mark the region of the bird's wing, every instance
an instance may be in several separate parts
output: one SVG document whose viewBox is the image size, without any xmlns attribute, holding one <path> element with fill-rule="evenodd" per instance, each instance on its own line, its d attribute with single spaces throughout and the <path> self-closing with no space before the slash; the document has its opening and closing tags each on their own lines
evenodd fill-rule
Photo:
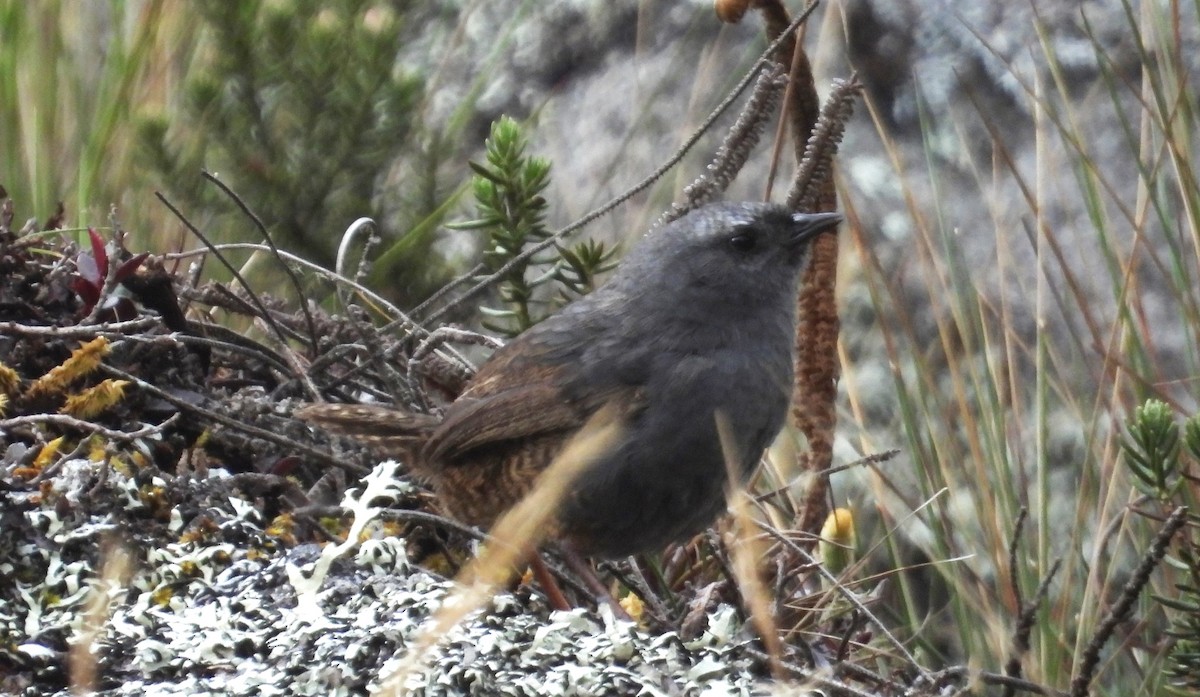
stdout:
<svg viewBox="0 0 1200 697">
<path fill-rule="evenodd" d="M 461 398 L 448 409 L 442 422 L 431 436 L 423 452 L 425 461 L 436 466 L 445 464 L 472 450 L 491 444 L 576 428 L 583 423 L 583 415 L 572 405 L 566 402 L 557 388 L 544 382 L 512 386 L 477 398 Z"/>
<path fill-rule="evenodd" d="M 442 423 L 436 428 L 423 451 L 424 461 L 434 467 L 446 467 L 468 452 L 494 444 L 559 432 L 566 434 L 582 426 L 597 411 L 614 400 L 621 413 L 628 415 L 639 409 L 642 377 L 627 370 L 608 370 L 607 363 L 597 360 L 593 349 L 612 337 L 621 316 L 602 288 L 523 333 L 498 350 L 475 375 L 460 397 L 447 408 Z"/>
<path fill-rule="evenodd" d="M 554 356 L 555 340 L 563 337 L 548 320 L 499 349 L 480 369 L 459 398 L 447 408 L 442 422 L 433 432 L 423 451 L 424 461 L 434 467 L 445 467 L 469 451 L 491 444 L 576 428 L 586 420 L 587 412 L 571 402 L 562 392 L 563 362 Z"/>
<path fill-rule="evenodd" d="M 603 326 L 599 320 L 586 324 L 575 321 L 562 329 L 551 318 L 510 342 L 485 363 L 458 400 L 448 407 L 442 422 L 431 436 L 423 452 L 425 461 L 435 467 L 444 467 L 468 452 L 489 445 L 558 432 L 566 434 L 582 426 L 590 416 L 615 399 L 620 412 L 628 415 L 640 408 L 641 399 L 638 381 L 611 374 L 601 377 L 581 371 L 580 347 L 601 336 Z"/>
</svg>

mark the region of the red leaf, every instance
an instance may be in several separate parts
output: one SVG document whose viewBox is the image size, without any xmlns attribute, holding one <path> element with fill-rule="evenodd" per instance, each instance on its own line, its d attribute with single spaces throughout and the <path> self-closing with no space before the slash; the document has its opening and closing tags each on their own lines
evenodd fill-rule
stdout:
<svg viewBox="0 0 1200 697">
<path fill-rule="evenodd" d="M 132 276 L 149 255 L 145 251 L 122 263 L 116 272 L 115 277 L 117 281 L 122 281 Z"/>
<path fill-rule="evenodd" d="M 268 471 L 272 474 L 280 476 L 286 476 L 293 472 L 300 462 L 300 458 L 295 456 L 284 456 L 271 465 Z"/>
<path fill-rule="evenodd" d="M 84 312 L 90 312 L 99 298 L 100 294 L 100 286 L 89 281 L 81 277 L 71 279 L 70 286 L 72 290 L 80 296 L 84 303 Z"/>
<path fill-rule="evenodd" d="M 96 262 L 96 267 L 99 273 L 99 277 L 102 281 L 107 275 L 108 269 L 108 259 L 104 241 L 94 228 L 89 227 L 88 232 L 92 249 L 92 255 Z"/>
</svg>

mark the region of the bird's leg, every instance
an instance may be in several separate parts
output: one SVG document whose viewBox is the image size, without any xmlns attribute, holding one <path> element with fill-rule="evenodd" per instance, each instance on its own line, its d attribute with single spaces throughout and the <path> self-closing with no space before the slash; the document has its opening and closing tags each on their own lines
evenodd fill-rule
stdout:
<svg viewBox="0 0 1200 697">
<path fill-rule="evenodd" d="M 572 606 L 566 599 L 562 591 L 550 570 L 542 560 L 540 554 L 535 551 L 531 556 L 530 563 L 534 576 L 538 583 L 546 594 L 548 603 L 556 610 L 570 610 Z"/>
<path fill-rule="evenodd" d="M 565 562 L 570 569 L 579 576 L 586 586 L 593 594 L 597 604 L 606 603 L 610 606 L 617 618 L 627 620 L 631 619 L 604 583 L 600 580 L 591 564 L 585 559 L 569 544 L 562 544 L 560 548 Z"/>
</svg>

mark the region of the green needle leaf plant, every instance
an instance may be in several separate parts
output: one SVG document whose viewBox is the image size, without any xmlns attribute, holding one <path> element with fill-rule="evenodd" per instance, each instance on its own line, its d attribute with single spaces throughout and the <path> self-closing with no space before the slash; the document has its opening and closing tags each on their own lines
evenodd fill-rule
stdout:
<svg viewBox="0 0 1200 697">
<path fill-rule="evenodd" d="M 472 162 L 474 194 L 478 218 L 450 226 L 456 229 L 475 230 L 486 236 L 484 257 L 485 275 L 496 273 L 520 256 L 527 247 L 550 238 L 554 233 L 545 226 L 547 203 L 542 194 L 549 183 L 551 166 L 548 160 L 526 154 L 528 141 L 520 126 L 511 117 L 503 117 L 493 124 L 485 146 L 485 163 Z M 540 321 L 567 302 L 594 289 L 597 276 L 615 267 L 615 250 L 595 241 L 585 241 L 570 247 L 555 244 L 556 254 L 546 258 L 531 257 L 514 264 L 504 274 L 498 290 L 503 307 L 481 306 L 484 327 L 510 337 L 515 336 Z"/>
<path fill-rule="evenodd" d="M 1179 442 L 1179 429 L 1169 405 L 1157 400 L 1149 400 L 1135 410 L 1134 417 L 1129 427 L 1129 437 L 1121 441 L 1126 464 L 1134 477 L 1134 485 L 1145 495 L 1164 501 L 1172 499 L 1179 491 L 1185 480 L 1180 475 Z"/>
<path fill-rule="evenodd" d="M 1151 399 L 1136 409 L 1128 427 L 1128 437 L 1122 439 L 1123 461 L 1133 476 L 1133 484 L 1141 493 L 1167 507 L 1183 505 L 1195 511 L 1196 493 L 1200 491 L 1200 479 L 1194 466 L 1200 461 L 1200 414 L 1186 420 L 1181 431 L 1171 407 L 1162 401 Z M 1171 624 L 1166 633 L 1175 641 L 1165 659 L 1164 672 L 1168 679 L 1168 688 L 1179 694 L 1196 694 L 1200 687 L 1200 535 L 1196 531 L 1200 525 L 1200 518 L 1191 514 L 1191 524 L 1179 538 L 1176 553 L 1167 557 L 1167 563 L 1180 574 L 1173 585 L 1176 592 L 1170 597 L 1160 594 L 1154 596 L 1167 612 Z"/>
</svg>

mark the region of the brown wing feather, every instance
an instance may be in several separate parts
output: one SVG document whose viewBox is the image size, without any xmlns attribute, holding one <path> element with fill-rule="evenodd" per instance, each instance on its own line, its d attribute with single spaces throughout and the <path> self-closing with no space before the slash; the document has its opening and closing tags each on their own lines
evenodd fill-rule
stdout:
<svg viewBox="0 0 1200 697">
<path fill-rule="evenodd" d="M 493 446 L 506 447 L 514 442 L 556 434 L 567 435 L 583 425 L 594 412 L 614 397 L 619 397 L 622 404 L 633 401 L 633 394 L 616 395 L 616 387 L 571 392 L 566 386 L 577 369 L 571 362 L 577 354 L 580 341 L 607 330 L 602 316 L 591 317 L 589 324 L 581 324 L 578 317 L 565 319 L 560 315 L 549 319 L 516 338 L 497 351 L 480 369 L 457 400 L 447 408 L 442 423 L 435 429 L 421 454 L 424 464 L 434 470 L 444 470 L 468 453 Z M 564 343 L 576 349 L 564 352 Z"/>
<path fill-rule="evenodd" d="M 423 452 L 424 461 L 434 467 L 447 464 L 471 450 L 495 443 L 577 428 L 583 423 L 585 415 L 565 400 L 559 388 L 548 381 L 537 381 L 509 386 L 497 384 L 485 394 L 479 394 L 480 390 L 472 390 L 473 395 L 465 395 L 449 407 L 442 422 L 431 436 Z"/>
</svg>

